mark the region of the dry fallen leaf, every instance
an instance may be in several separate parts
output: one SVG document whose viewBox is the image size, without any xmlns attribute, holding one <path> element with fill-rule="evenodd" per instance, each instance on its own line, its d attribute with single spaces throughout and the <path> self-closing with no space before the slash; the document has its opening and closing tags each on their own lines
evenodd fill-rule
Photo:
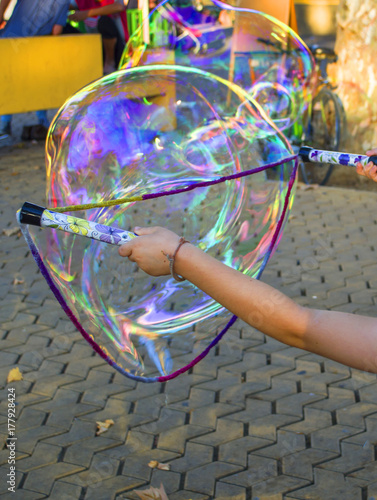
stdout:
<svg viewBox="0 0 377 500">
<path fill-rule="evenodd" d="M 148 463 L 148 465 L 149 467 L 154 469 L 156 468 L 160 470 L 170 470 L 170 464 L 167 464 L 161 463 L 156 460 L 153 460 Z"/>
<path fill-rule="evenodd" d="M 7 383 L 10 383 L 15 381 L 19 381 L 23 380 L 23 376 L 18 367 L 11 369 L 8 374 L 7 381 Z"/>
<path fill-rule="evenodd" d="M 19 278 L 14 278 L 13 282 L 11 283 L 14 285 L 24 284 L 24 280 L 18 279 Z"/>
<path fill-rule="evenodd" d="M 99 421 L 96 422 L 97 426 L 96 436 L 97 434 L 97 436 L 105 432 L 113 425 L 114 425 L 114 421 L 111 419 L 107 419 L 103 422 Z"/>
<path fill-rule="evenodd" d="M 298 188 L 303 191 L 315 190 L 319 188 L 319 184 L 312 184 L 308 185 L 304 184 L 300 184 L 299 183 Z"/>
<path fill-rule="evenodd" d="M 16 226 L 9 229 L 5 229 L 1 232 L 6 236 L 12 236 L 20 232 L 20 227 L 18 226 Z"/>
<path fill-rule="evenodd" d="M 139 496 L 141 500 L 169 500 L 167 496 L 163 485 L 161 483 L 160 488 L 156 488 L 152 487 L 150 489 L 144 490 L 135 490 L 134 493 L 135 493 Z"/>
</svg>

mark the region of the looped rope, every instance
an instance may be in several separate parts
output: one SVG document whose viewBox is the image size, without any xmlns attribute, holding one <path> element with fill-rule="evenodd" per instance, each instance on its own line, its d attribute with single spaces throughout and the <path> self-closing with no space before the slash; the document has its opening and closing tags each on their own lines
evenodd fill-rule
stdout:
<svg viewBox="0 0 377 500">
<path fill-rule="evenodd" d="M 293 155 L 276 162 L 252 169 L 221 177 L 208 181 L 197 182 L 184 187 L 168 191 L 162 191 L 154 193 L 150 193 L 143 195 L 126 197 L 117 199 L 94 203 L 74 205 L 71 205 L 63 207 L 50 207 L 49 210 L 61 213 L 68 212 L 79 211 L 97 208 L 102 208 L 140 201 L 144 201 L 178 194 L 191 191 L 198 188 L 207 187 L 228 181 L 241 178 L 276 167 L 288 162 L 296 159 L 299 155 Z"/>
</svg>

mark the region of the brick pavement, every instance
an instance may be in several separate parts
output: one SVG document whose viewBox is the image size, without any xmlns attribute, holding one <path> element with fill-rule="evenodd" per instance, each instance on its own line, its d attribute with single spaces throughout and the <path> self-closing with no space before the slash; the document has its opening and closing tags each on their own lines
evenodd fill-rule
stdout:
<svg viewBox="0 0 377 500">
<path fill-rule="evenodd" d="M 377 496 L 377 383 L 375 375 L 351 369 L 313 354 L 289 347 L 268 338 L 239 321 L 218 348 L 188 374 L 166 384 L 139 385 L 117 374 L 94 353 L 72 326 L 53 299 L 29 254 L 25 242 L 18 234 L 8 237 L 1 235 L 0 310 L 0 380 L 2 391 L 0 407 L 1 467 L 0 496 L 5 499 L 136 499 L 135 490 L 164 485 L 170 500 L 208 499 L 263 500 L 272 499 L 371 500 Z M 376 193 L 333 188 L 321 188 L 314 190 L 298 190 L 294 207 L 281 244 L 264 274 L 264 280 L 276 286 L 302 304 L 370 315 L 375 314 L 377 296 L 376 231 Z M 15 211 L 25 199 L 43 203 L 44 183 L 44 151 L 39 145 L 0 151 L 1 199 L 1 229 L 15 227 Z M 7 436 L 6 396 L 8 387 L 15 387 L 17 400 L 17 493 L 7 493 L 6 475 L 9 471 L 9 450 L 4 447 Z M 95 421 L 111 418 L 116 422 L 106 433 L 95 437 Z M 19 366 L 25 379 L 5 386 L 7 374 L 13 366 Z M 152 459 L 172 465 L 169 471 L 150 469 L 147 463 Z"/>
</svg>

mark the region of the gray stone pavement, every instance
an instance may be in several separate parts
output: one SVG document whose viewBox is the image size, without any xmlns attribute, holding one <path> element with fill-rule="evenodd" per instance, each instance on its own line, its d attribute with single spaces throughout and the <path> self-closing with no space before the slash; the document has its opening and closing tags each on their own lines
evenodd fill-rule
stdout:
<svg viewBox="0 0 377 500">
<path fill-rule="evenodd" d="M 2 388 L 0 408 L 1 466 L 0 496 L 5 499 L 101 500 L 139 498 L 135 491 L 163 485 L 170 500 L 229 499 L 242 500 L 313 499 L 324 500 L 371 500 L 377 497 L 377 381 L 375 375 L 347 368 L 339 364 L 270 339 L 239 321 L 215 351 L 189 373 L 165 384 L 136 384 L 118 374 L 98 357 L 75 330 L 58 306 L 37 269 L 21 235 L 1 236 L 0 291 L 0 381 Z M 375 316 L 377 295 L 377 193 L 333 188 L 299 189 L 282 241 L 262 278 L 302 304 Z M 15 226 L 15 212 L 25 200 L 44 203 L 44 151 L 41 145 L 23 147 L 0 150 L 1 201 L 1 231 Z M 10 472 L 7 411 L 9 388 L 15 388 L 17 452 L 15 493 L 7 492 L 7 476 Z M 96 436 L 96 420 L 114 419 L 114 425 L 104 434 Z M 6 384 L 7 372 L 17 366 L 21 370 L 24 380 Z M 168 471 L 148 468 L 150 459 L 171 465 Z"/>
</svg>

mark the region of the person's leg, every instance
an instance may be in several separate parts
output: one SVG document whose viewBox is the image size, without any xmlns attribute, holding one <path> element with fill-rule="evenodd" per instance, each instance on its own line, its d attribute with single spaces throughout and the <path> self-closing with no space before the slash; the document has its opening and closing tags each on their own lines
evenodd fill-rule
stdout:
<svg viewBox="0 0 377 500">
<path fill-rule="evenodd" d="M 123 54 L 125 46 L 125 44 L 122 38 L 120 36 L 119 39 L 117 41 L 115 49 L 115 65 L 117 69 L 118 67 Z"/>
<path fill-rule="evenodd" d="M 11 125 L 12 115 L 3 115 L 1 116 L 0 127 L 0 139 L 8 138 L 11 134 Z"/>
<path fill-rule="evenodd" d="M 98 31 L 102 36 L 103 45 L 104 51 L 104 74 L 110 73 L 116 69 L 117 59 L 117 47 L 121 41 L 119 32 L 114 22 L 109 16 L 103 16 L 99 18 L 97 27 Z"/>
<path fill-rule="evenodd" d="M 40 110 L 35 112 L 38 119 L 39 124 L 42 125 L 47 128 L 49 127 L 49 121 L 47 115 L 47 111 L 45 110 Z"/>
</svg>

